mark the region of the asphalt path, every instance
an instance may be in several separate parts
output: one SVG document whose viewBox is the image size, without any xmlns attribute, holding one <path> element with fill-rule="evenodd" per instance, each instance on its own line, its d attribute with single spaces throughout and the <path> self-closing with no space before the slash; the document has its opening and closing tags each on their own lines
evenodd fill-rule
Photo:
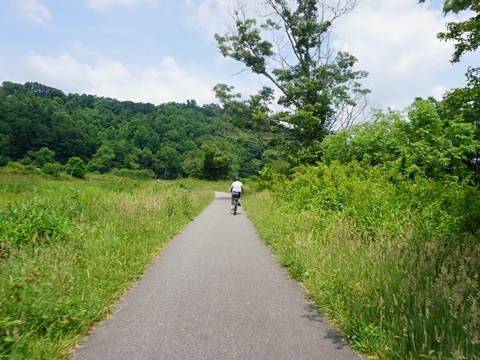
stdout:
<svg viewBox="0 0 480 360">
<path fill-rule="evenodd" d="M 73 354 L 74 360 L 195 359 L 291 359 L 357 360 L 361 358 L 351 351 L 307 299 L 301 286 L 289 279 L 282 267 L 276 263 L 269 250 L 259 238 L 241 206 L 236 216 L 230 214 L 229 193 L 217 193 L 214 201 L 177 236 L 173 239 L 140 279 L 116 307 L 113 316 L 99 324 Z"/>
</svg>

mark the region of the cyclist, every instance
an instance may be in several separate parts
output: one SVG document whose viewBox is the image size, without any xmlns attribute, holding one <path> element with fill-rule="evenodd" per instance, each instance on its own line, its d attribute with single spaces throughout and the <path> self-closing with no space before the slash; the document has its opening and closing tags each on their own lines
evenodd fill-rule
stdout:
<svg viewBox="0 0 480 360">
<path fill-rule="evenodd" d="M 244 191 L 243 184 L 240 182 L 238 177 L 235 177 L 235 179 L 233 183 L 232 183 L 230 187 L 231 197 L 231 210 L 233 213 L 234 203 L 234 198 L 237 197 L 238 197 L 239 200 L 241 195 Z M 240 206 L 240 201 L 239 204 Z"/>
</svg>

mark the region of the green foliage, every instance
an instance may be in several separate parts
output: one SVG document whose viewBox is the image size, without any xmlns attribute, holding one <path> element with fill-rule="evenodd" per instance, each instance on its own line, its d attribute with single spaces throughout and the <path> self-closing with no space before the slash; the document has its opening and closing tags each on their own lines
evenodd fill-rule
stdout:
<svg viewBox="0 0 480 360">
<path fill-rule="evenodd" d="M 31 165 L 26 166 L 16 162 L 9 162 L 3 171 L 6 173 L 13 174 L 30 174 L 35 173 L 35 168 Z"/>
<path fill-rule="evenodd" d="M 466 87 L 452 90 L 444 95 L 441 108 L 439 109 L 443 118 L 450 119 L 462 119 L 466 123 L 470 123 L 476 127 L 476 137 L 477 141 L 480 141 L 480 123 L 478 119 L 480 112 L 480 69 L 470 69 L 467 74 L 468 83 Z M 476 183 L 480 183 L 480 162 L 475 159 L 480 158 L 480 148 L 477 148 L 476 154 L 474 158 L 470 160 L 469 167 L 476 176 Z"/>
<path fill-rule="evenodd" d="M 460 61 L 460 59 L 465 53 L 475 51 L 480 45 L 480 25 L 479 21 L 480 11 L 480 4 L 478 0 L 449 0 L 444 2 L 443 10 L 445 14 L 451 12 L 458 13 L 462 11 L 468 11 L 473 12 L 474 15 L 466 20 L 458 22 L 451 22 L 447 24 L 447 32 L 437 34 L 438 38 L 445 41 L 450 40 L 455 41 L 455 51 L 452 57 L 452 62 L 455 63 Z M 426 0 L 419 0 L 419 2 L 423 2 Z"/>
<path fill-rule="evenodd" d="M 420 176 L 441 180 L 470 180 L 473 174 L 469 168 L 469 162 L 475 157 L 480 144 L 475 135 L 476 129 L 473 124 L 464 122 L 462 116 L 455 116 L 444 120 L 432 103 L 420 99 L 412 105 L 408 114 L 409 120 L 405 119 L 400 112 L 390 111 L 385 114 L 381 112 L 376 114 L 376 121 L 356 126 L 349 130 L 344 129 L 326 138 L 322 145 L 324 161 L 329 164 L 335 161 L 346 163 L 356 160 L 368 166 L 380 166 L 394 178 L 398 172 L 411 177 Z"/>
<path fill-rule="evenodd" d="M 181 172 L 182 168 L 181 163 L 181 157 L 177 150 L 167 145 L 161 148 L 157 154 L 156 158 L 157 158 L 156 172 L 158 177 L 164 179 L 175 179 L 180 177 Z"/>
<path fill-rule="evenodd" d="M 437 34 L 438 38 L 445 41 L 454 41 L 455 50 L 452 56 L 451 62 L 454 63 L 460 62 L 462 56 L 466 53 L 476 51 L 480 45 L 480 3 L 476 0 L 449 0 L 444 2 L 443 10 L 445 14 L 452 12 L 457 14 L 466 11 L 474 15 L 462 21 L 446 23 L 447 31 Z M 480 68 L 469 68 L 466 74 L 468 83 L 466 87 L 453 90 L 444 95 L 444 100 L 440 109 L 442 118 L 446 119 L 463 118 L 463 122 L 469 123 L 476 126 L 476 139 L 480 140 L 480 126 L 478 119 L 480 112 L 479 94 L 480 90 Z M 480 150 L 477 146 L 476 155 L 468 164 L 475 174 L 476 182 L 480 183 Z M 420 4 L 426 0 L 419 0 Z"/>
<path fill-rule="evenodd" d="M 219 145 L 212 143 L 205 143 L 201 148 L 203 154 L 203 158 L 201 166 L 201 170 L 200 175 L 202 179 L 211 180 L 216 180 L 225 179 L 229 177 L 232 168 L 233 156 L 229 150 L 225 143 Z"/>
<path fill-rule="evenodd" d="M 234 23 L 229 31 L 222 35 L 216 34 L 215 39 L 222 55 L 236 60 L 242 63 L 254 73 L 265 76 L 279 91 L 278 105 L 285 110 L 273 113 L 271 106 L 275 98 L 274 89 L 265 87 L 247 100 L 238 100 L 241 94 L 232 94 L 233 87 L 223 84 L 217 85 L 214 89 L 218 98 L 229 113 L 229 118 L 234 124 L 251 133 L 253 137 L 260 141 L 279 146 L 294 158 L 300 149 L 314 149 L 304 151 L 302 161 L 313 163 L 319 159 L 319 154 L 315 149 L 331 129 L 340 122 L 350 123 L 347 109 L 354 108 L 357 104 L 369 91 L 361 88 L 359 80 L 367 76 L 366 72 L 352 70 L 357 60 L 354 56 L 344 52 L 336 52 L 329 48 L 331 29 L 335 20 L 351 11 L 355 5 L 355 1 L 339 2 L 331 7 L 323 2 L 304 0 L 297 0 L 291 4 L 282 0 L 265 0 L 266 14 L 259 15 L 267 20 L 259 26 L 256 19 L 249 18 L 245 7 L 239 6 L 233 13 Z"/>
<path fill-rule="evenodd" d="M 85 165 L 83 160 L 78 157 L 73 157 L 68 160 L 68 161 L 65 167 L 66 171 L 73 176 L 77 178 L 83 179 L 85 175 L 86 169 Z"/>
<path fill-rule="evenodd" d="M 186 180 L 175 182 L 129 180 L 124 178 L 99 176 L 88 181 L 51 181 L 31 176 L 6 175 L 2 173 L 0 177 L 0 303 L 0 358 L 17 359 L 64 359 L 70 357 L 73 349 L 98 321 L 108 316 L 112 306 L 140 276 L 169 240 L 176 234 L 212 200 L 213 192 L 200 182 Z"/>
<path fill-rule="evenodd" d="M 55 152 L 51 150 L 46 147 L 44 147 L 37 151 L 31 151 L 27 152 L 26 158 L 25 158 L 21 161 L 26 164 L 30 164 L 33 165 L 38 168 L 42 168 L 45 164 L 55 162 L 54 160 L 55 156 Z"/>
<path fill-rule="evenodd" d="M 53 204 L 47 199 L 43 201 L 27 200 L 20 204 L 13 203 L 0 213 L 0 239 L 2 239 L 0 250 L 0 257 L 5 257 L 9 249 L 16 248 L 26 245 L 34 248 L 41 245 L 48 244 L 59 241 L 69 241 L 68 229 L 71 224 L 72 217 L 76 216 L 78 212 L 75 202 L 71 203 Z"/>
<path fill-rule="evenodd" d="M 62 165 L 58 163 L 45 163 L 42 168 L 42 173 L 47 174 L 45 175 L 50 175 L 54 177 L 58 177 L 59 176 L 62 169 Z"/>
<path fill-rule="evenodd" d="M 479 359 L 480 284 L 478 274 L 480 263 L 480 195 L 478 188 L 452 182 L 440 182 L 419 177 L 413 180 L 400 176 L 392 180 L 380 167 L 367 167 L 355 162 L 343 165 L 335 164 L 296 168 L 290 180 L 283 176 L 271 174 L 268 182 L 270 191 L 247 195 L 243 201 L 258 232 L 295 279 L 301 280 L 316 304 L 339 326 L 351 346 L 361 353 L 383 359 L 456 358 Z M 265 207 L 276 211 L 264 211 Z"/>
<path fill-rule="evenodd" d="M 113 161 L 115 158 L 115 154 L 112 148 L 106 145 L 102 145 L 93 156 L 88 165 L 88 170 L 92 172 L 97 171 L 103 173 L 110 171 L 113 167 Z"/>
<path fill-rule="evenodd" d="M 154 171 L 159 178 L 175 179 L 187 176 L 201 177 L 197 159 L 203 159 L 204 153 L 193 155 L 205 142 L 225 137 L 230 144 L 234 165 L 244 177 L 259 170 L 265 162 L 262 156 L 266 144 L 246 144 L 245 140 L 234 127 L 223 120 L 224 110 L 213 104 L 200 107 L 192 99 L 185 104 L 170 103 L 159 105 L 136 103 L 88 95 L 64 94 L 60 91 L 37 83 L 16 84 L 4 82 L 0 89 L 0 167 L 11 161 L 42 168 L 44 164 L 53 163 L 66 164 L 70 158 L 77 157 L 85 162 L 88 172 L 108 173 L 113 169 L 145 170 Z"/>
<path fill-rule="evenodd" d="M 10 161 L 11 163 L 11 159 L 10 158 L 3 155 L 0 155 L 0 167 L 6 166 Z"/>
</svg>

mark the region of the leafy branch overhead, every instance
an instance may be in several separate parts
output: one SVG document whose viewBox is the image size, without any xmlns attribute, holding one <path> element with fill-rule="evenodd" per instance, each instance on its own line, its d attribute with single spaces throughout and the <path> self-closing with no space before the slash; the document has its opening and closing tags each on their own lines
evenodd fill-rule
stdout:
<svg viewBox="0 0 480 360">
<path fill-rule="evenodd" d="M 480 45 L 480 0 L 449 0 L 444 2 L 443 10 L 445 14 L 452 12 L 457 14 L 463 11 L 469 11 L 473 12 L 473 16 L 463 21 L 446 23 L 447 30 L 446 32 L 442 32 L 437 35 L 439 39 L 446 41 L 450 40 L 455 42 L 454 46 L 455 50 L 451 62 L 456 63 L 460 61 L 460 58 L 468 52 L 472 52 L 478 49 Z M 422 4 L 426 0 L 419 0 Z"/>
<path fill-rule="evenodd" d="M 352 11 L 358 0 L 328 1 L 296 0 L 293 7 L 286 0 L 266 0 L 253 18 L 249 17 L 248 9 L 244 6 L 239 6 L 231 12 L 233 22 L 230 28 L 222 35 L 216 34 L 215 39 L 222 55 L 243 63 L 247 69 L 268 79 L 275 89 L 265 87 L 247 100 L 241 100 L 241 94 L 232 94 L 233 88 L 221 83 L 214 88 L 218 98 L 226 109 L 231 110 L 234 120 L 239 126 L 269 134 L 270 138 L 289 144 L 293 150 L 313 146 L 320 141 L 334 128 L 351 124 L 359 113 L 351 110 L 360 104 L 365 104 L 361 100 L 370 91 L 363 89 L 359 81 L 368 75 L 363 71 L 354 71 L 353 67 L 357 61 L 355 57 L 339 49 L 334 49 L 331 44 L 332 27 L 338 18 Z M 275 104 L 280 110 L 272 111 Z M 260 25 L 258 19 L 266 19 Z"/>
</svg>

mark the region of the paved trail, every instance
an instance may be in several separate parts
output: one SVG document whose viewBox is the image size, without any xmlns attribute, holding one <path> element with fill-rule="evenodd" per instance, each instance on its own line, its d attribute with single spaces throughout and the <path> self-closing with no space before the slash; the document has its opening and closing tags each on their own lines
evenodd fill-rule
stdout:
<svg viewBox="0 0 480 360">
<path fill-rule="evenodd" d="M 288 278 L 283 270 L 274 260 L 268 249 L 257 236 L 242 207 L 236 217 L 229 213 L 229 193 L 216 193 L 216 199 L 170 243 L 155 262 L 151 265 L 142 278 L 118 305 L 116 313 L 109 319 L 99 324 L 74 355 L 74 360 L 196 359 L 296 359 L 360 360 L 335 334 L 314 310 L 300 286 Z"/>
</svg>

